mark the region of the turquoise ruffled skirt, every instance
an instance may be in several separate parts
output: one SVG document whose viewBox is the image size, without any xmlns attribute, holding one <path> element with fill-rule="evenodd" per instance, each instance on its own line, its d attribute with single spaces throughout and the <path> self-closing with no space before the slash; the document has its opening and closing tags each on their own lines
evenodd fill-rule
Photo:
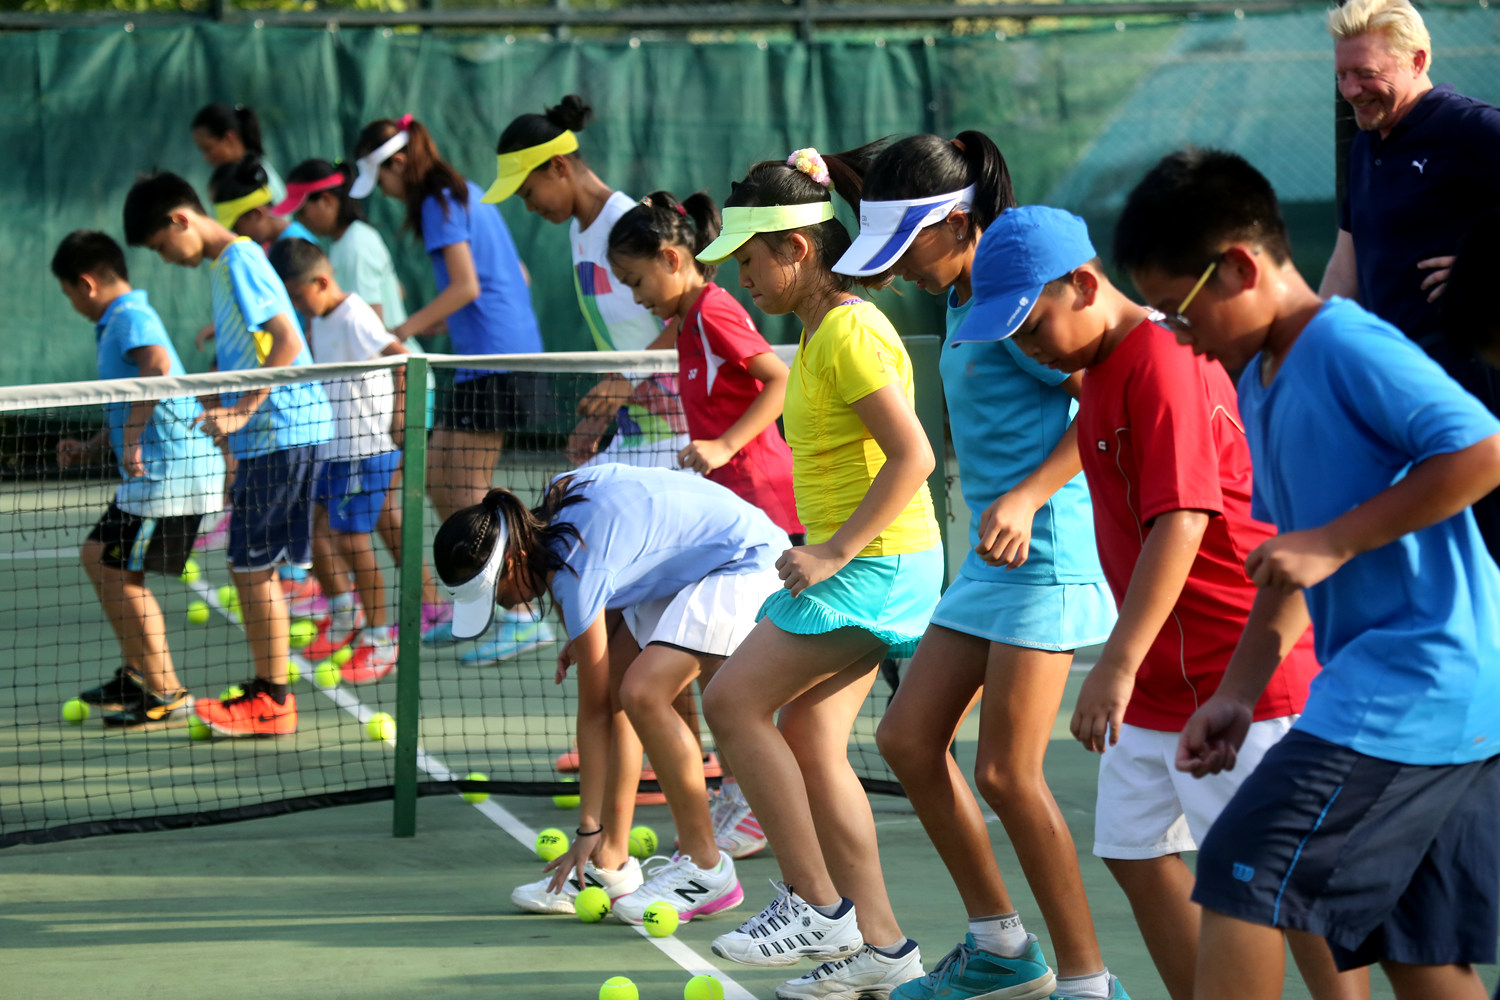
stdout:
<svg viewBox="0 0 1500 1000">
<path fill-rule="evenodd" d="M 850 627 L 862 628 L 888 646 L 890 657 L 910 657 L 928 625 L 940 595 L 944 571 L 944 559 L 941 545 L 922 552 L 890 556 L 856 557 L 832 577 L 809 588 L 796 597 L 781 589 L 765 600 L 756 619 L 767 618 L 786 633 L 816 635 Z"/>
</svg>

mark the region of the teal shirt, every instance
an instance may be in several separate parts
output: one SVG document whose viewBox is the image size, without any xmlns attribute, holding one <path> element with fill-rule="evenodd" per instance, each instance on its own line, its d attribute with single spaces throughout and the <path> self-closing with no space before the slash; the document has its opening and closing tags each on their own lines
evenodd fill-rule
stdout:
<svg viewBox="0 0 1500 1000">
<path fill-rule="evenodd" d="M 376 229 L 364 221 L 355 220 L 332 245 L 329 256 L 336 280 L 344 291 L 357 293 L 367 304 L 380 307 L 382 321 L 387 329 L 393 329 L 406 320 L 408 314 L 404 307 L 400 286 L 388 247 Z"/>
</svg>

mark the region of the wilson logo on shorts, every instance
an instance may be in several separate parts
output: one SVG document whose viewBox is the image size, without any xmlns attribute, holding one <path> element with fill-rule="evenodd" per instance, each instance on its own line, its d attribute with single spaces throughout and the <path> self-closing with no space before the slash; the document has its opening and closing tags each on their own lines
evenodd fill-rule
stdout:
<svg viewBox="0 0 1500 1000">
<path fill-rule="evenodd" d="M 1247 883 L 1253 879 L 1255 871 L 1254 867 L 1237 862 L 1232 865 L 1232 875 L 1234 879 Z"/>
</svg>

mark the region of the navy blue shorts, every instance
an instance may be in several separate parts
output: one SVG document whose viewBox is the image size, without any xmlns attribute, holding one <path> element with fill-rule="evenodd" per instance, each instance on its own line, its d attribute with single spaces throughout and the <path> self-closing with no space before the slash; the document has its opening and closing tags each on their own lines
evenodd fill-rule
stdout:
<svg viewBox="0 0 1500 1000">
<path fill-rule="evenodd" d="M 314 490 L 314 501 L 327 510 L 330 527 L 335 531 L 348 534 L 370 534 L 377 525 L 392 475 L 400 466 L 402 455 L 398 450 L 362 459 L 325 461 L 319 465 Z"/>
<path fill-rule="evenodd" d="M 312 499 L 314 447 L 307 446 L 282 450 L 239 461 L 231 491 L 232 516 L 230 521 L 228 554 L 232 570 L 239 572 L 250 572 L 272 568 L 281 562 L 304 567 L 311 565 Z"/>
<path fill-rule="evenodd" d="M 1408 765 L 1374 758 L 1295 730 L 1270 749 L 1218 818 L 1200 849 L 1193 900 L 1210 910 L 1252 923 L 1309 932 L 1326 938 L 1341 971 L 1385 960 L 1417 965 L 1494 963 L 1500 910 L 1500 757 L 1467 764 L 1439 766 Z"/>
</svg>

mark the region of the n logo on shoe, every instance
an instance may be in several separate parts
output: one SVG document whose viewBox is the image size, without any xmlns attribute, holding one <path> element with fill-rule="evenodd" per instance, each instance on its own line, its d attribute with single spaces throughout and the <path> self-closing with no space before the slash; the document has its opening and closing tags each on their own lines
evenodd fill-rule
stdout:
<svg viewBox="0 0 1500 1000">
<path fill-rule="evenodd" d="M 696 902 L 697 898 L 708 895 L 712 890 L 696 881 L 692 881 L 675 889 L 676 893 L 686 902 L 690 904 Z"/>
</svg>

